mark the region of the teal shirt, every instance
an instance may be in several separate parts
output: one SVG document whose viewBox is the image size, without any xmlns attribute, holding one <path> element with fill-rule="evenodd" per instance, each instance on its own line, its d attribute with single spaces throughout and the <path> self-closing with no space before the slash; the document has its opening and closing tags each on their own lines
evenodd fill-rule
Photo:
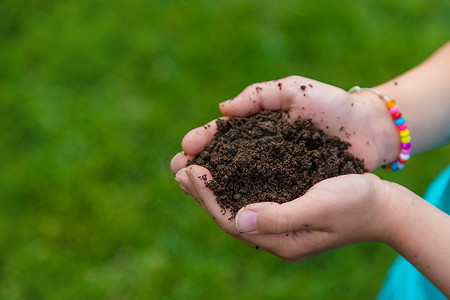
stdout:
<svg viewBox="0 0 450 300">
<path fill-rule="evenodd" d="M 391 300 L 395 299 L 414 300 L 419 300 L 430 299 L 434 300 L 447 299 L 442 293 L 411 264 L 407 260 L 400 256 L 396 260 L 390 270 L 386 279 L 383 287 L 378 297 L 378 300 Z M 424 198 L 429 202 L 450 215 L 450 165 L 432 183 L 427 190 Z"/>
</svg>

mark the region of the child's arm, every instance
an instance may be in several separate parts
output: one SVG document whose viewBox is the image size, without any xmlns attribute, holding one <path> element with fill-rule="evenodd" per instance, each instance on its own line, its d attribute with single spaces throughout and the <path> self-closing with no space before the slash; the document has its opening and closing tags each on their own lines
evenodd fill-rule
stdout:
<svg viewBox="0 0 450 300">
<path fill-rule="evenodd" d="M 413 265 L 439 289 L 448 297 L 450 297 L 450 216 L 400 185 L 387 182 L 385 183 L 390 186 L 391 193 L 388 210 L 386 217 L 390 218 L 390 225 L 386 242 Z"/>
<path fill-rule="evenodd" d="M 392 99 L 395 99 L 407 122 L 411 133 L 412 141 L 412 152 L 417 153 L 440 145 L 450 141 L 450 42 L 442 47 L 429 58 L 418 66 L 399 76 L 375 88 Z M 373 93 L 369 92 L 361 93 L 362 98 L 375 98 Z M 394 152 L 399 148 L 391 150 Z"/>
</svg>

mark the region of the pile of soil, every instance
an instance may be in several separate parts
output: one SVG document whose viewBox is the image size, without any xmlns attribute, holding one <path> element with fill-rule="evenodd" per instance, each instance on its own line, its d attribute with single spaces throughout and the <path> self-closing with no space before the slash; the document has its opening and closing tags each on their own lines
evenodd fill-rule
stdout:
<svg viewBox="0 0 450 300">
<path fill-rule="evenodd" d="M 310 119 L 297 119 L 294 124 L 290 124 L 283 116 L 282 112 L 263 111 L 252 116 L 244 118 L 232 118 L 217 121 L 218 129 L 211 142 L 190 164 L 200 165 L 208 169 L 214 178 L 205 184 L 213 191 L 221 208 L 225 210 L 230 210 L 233 218 L 239 209 L 250 203 L 267 201 L 281 203 L 287 202 L 305 194 L 310 187 L 322 180 L 339 175 L 365 172 L 364 162 L 357 158 L 347 151 L 350 144 L 341 140 L 337 137 L 329 136 L 319 129 L 315 128 Z M 204 175 L 203 180 L 209 180 Z"/>
</svg>

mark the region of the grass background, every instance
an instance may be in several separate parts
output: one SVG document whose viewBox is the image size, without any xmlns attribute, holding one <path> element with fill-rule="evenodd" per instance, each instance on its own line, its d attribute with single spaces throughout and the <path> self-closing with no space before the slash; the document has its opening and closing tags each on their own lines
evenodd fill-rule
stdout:
<svg viewBox="0 0 450 300">
<path fill-rule="evenodd" d="M 0 6 L 0 296 L 4 299 L 210 299 L 367 299 L 376 297 L 389 266 L 397 254 L 386 246 L 372 243 L 347 246 L 299 264 L 291 264 L 246 246 L 223 233 L 193 200 L 184 195 L 177 186 L 169 169 L 170 157 L 179 151 L 181 138 L 188 130 L 219 116 L 218 103 L 237 94 L 248 84 L 298 74 L 349 89 L 352 85 L 371 86 L 389 79 L 418 64 L 449 39 L 450 5 L 448 1 L 409 0 L 405 1 L 259 1 L 237 0 L 224 1 L 66 0 L 2 0 Z M 450 146 L 414 157 L 406 171 L 393 174 L 377 170 L 380 176 L 401 183 L 422 196 L 430 181 L 449 163 Z"/>
</svg>

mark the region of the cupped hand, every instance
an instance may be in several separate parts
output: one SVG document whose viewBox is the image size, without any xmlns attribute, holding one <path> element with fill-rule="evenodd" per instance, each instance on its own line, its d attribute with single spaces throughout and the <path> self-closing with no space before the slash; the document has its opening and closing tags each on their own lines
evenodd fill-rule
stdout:
<svg viewBox="0 0 450 300">
<path fill-rule="evenodd" d="M 205 174 L 208 181 L 213 178 L 206 168 L 194 165 L 186 167 L 187 161 L 191 160 L 207 146 L 217 131 L 216 119 L 207 124 L 192 130 L 183 138 L 182 145 L 183 151 L 174 156 L 171 162 L 171 167 L 182 189 L 196 199 L 224 231 L 250 245 L 263 249 L 290 261 L 298 261 L 306 259 L 324 251 L 358 241 L 381 239 L 379 227 L 383 224 L 378 218 L 383 215 L 378 201 L 373 201 L 380 192 L 381 180 L 370 174 L 341 176 L 325 180 L 317 184 L 302 197 L 283 204 L 267 203 L 252 204 L 240 210 L 235 220 L 231 216 L 230 212 L 222 210 L 217 203 L 213 192 L 205 186 Z M 372 170 L 382 164 L 395 160 L 398 153 L 399 138 L 394 124 L 383 102 L 374 95 L 364 92 L 354 96 L 339 88 L 300 76 L 291 76 L 280 80 L 254 84 L 248 87 L 236 97 L 220 104 L 220 110 L 226 116 L 246 117 L 262 110 L 280 110 L 286 112 L 291 123 L 298 118 L 311 118 L 316 126 L 328 134 L 336 136 L 351 143 L 349 151 L 359 158 L 364 160 L 366 168 Z"/>
<path fill-rule="evenodd" d="M 279 110 L 287 112 L 290 121 L 294 121 L 298 118 L 311 118 L 316 126 L 330 135 L 336 136 L 352 144 L 348 150 L 357 157 L 364 160 L 366 168 L 370 171 L 381 165 L 394 161 L 399 153 L 399 136 L 390 115 L 383 102 L 374 93 L 364 92 L 354 95 L 334 86 L 300 76 L 291 76 L 283 79 L 253 84 L 249 86 L 237 96 L 220 104 L 220 110 L 226 116 L 245 117 L 256 113 L 262 110 Z M 182 142 L 183 152 L 178 153 L 171 162 L 171 166 L 174 173 L 186 166 L 187 160 L 192 159 L 208 145 L 217 129 L 214 119 L 209 123 L 188 132 Z"/>
<path fill-rule="evenodd" d="M 267 202 L 250 204 L 240 210 L 235 218 L 231 218 L 230 212 L 221 210 L 212 191 L 205 186 L 206 181 L 213 179 L 208 170 L 202 167 L 193 165 L 178 171 L 175 177 L 185 192 L 191 195 L 199 202 L 209 215 L 225 232 L 258 249 L 267 251 L 288 261 L 295 262 L 304 260 L 326 251 L 349 244 L 364 241 L 385 241 L 387 235 L 388 221 L 383 218 L 388 205 L 386 193 L 386 183 L 373 174 L 368 173 L 361 175 L 347 175 L 331 178 L 320 182 L 314 186 L 304 196 L 282 204 Z"/>
</svg>

